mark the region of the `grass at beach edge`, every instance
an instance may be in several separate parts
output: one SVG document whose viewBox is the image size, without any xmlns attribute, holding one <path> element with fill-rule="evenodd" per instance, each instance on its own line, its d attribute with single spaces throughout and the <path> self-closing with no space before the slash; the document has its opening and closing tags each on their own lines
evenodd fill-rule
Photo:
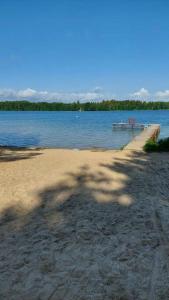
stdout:
<svg viewBox="0 0 169 300">
<path fill-rule="evenodd" d="M 169 152 L 169 137 L 163 139 L 161 139 L 157 141 L 152 140 L 154 139 L 149 139 L 144 146 L 144 148 L 143 148 L 145 152 Z"/>
</svg>

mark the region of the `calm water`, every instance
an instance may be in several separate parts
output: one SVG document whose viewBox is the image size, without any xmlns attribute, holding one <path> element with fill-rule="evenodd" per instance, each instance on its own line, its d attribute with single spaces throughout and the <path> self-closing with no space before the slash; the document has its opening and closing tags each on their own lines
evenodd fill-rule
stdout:
<svg viewBox="0 0 169 300">
<path fill-rule="evenodd" d="M 112 130 L 112 122 L 126 121 L 130 117 L 135 117 L 139 123 L 161 123 L 161 137 L 169 136 L 169 111 L 116 111 L 114 112 L 0 112 L 0 145 L 27 146 L 40 146 L 49 147 L 72 148 L 88 148 L 92 147 L 111 148 L 117 149 L 131 140 L 134 135 L 138 134 L 139 131 L 125 130 Z"/>
</svg>

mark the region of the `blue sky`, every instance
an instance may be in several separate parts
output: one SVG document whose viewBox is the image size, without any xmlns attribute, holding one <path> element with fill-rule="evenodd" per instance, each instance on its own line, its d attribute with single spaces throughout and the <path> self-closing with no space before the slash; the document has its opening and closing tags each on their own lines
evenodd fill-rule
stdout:
<svg viewBox="0 0 169 300">
<path fill-rule="evenodd" d="M 21 99 L 36 100 L 41 99 L 53 101 L 69 101 L 78 100 L 82 101 L 93 100 L 100 100 L 104 98 L 113 98 L 122 99 L 126 98 L 162 100 L 169 100 L 169 0 L 60 0 L 0 0 L 0 99 Z"/>
</svg>

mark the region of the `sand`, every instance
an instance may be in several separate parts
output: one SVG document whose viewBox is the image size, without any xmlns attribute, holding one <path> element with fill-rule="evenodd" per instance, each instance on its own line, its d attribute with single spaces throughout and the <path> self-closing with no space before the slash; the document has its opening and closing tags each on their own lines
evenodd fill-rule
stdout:
<svg viewBox="0 0 169 300">
<path fill-rule="evenodd" d="M 124 151 L 86 151 L 55 149 L 14 150 L 0 149 L 0 156 L 0 299 L 11 300 L 104 300 L 150 300 L 169 299 L 169 154 L 146 154 L 142 152 Z"/>
</svg>

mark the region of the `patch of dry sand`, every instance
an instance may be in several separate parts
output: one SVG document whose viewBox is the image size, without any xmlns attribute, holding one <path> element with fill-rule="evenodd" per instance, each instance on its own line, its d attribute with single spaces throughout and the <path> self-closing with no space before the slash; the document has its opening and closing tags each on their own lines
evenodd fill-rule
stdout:
<svg viewBox="0 0 169 300">
<path fill-rule="evenodd" d="M 0 299 L 19 300 L 50 300 L 110 300 L 155 300 L 169 300 L 169 154 L 156 154 L 146 155 L 140 152 L 122 151 L 78 151 L 58 149 L 8 151 L 1 148 L 0 155 L 0 280 Z"/>
</svg>

